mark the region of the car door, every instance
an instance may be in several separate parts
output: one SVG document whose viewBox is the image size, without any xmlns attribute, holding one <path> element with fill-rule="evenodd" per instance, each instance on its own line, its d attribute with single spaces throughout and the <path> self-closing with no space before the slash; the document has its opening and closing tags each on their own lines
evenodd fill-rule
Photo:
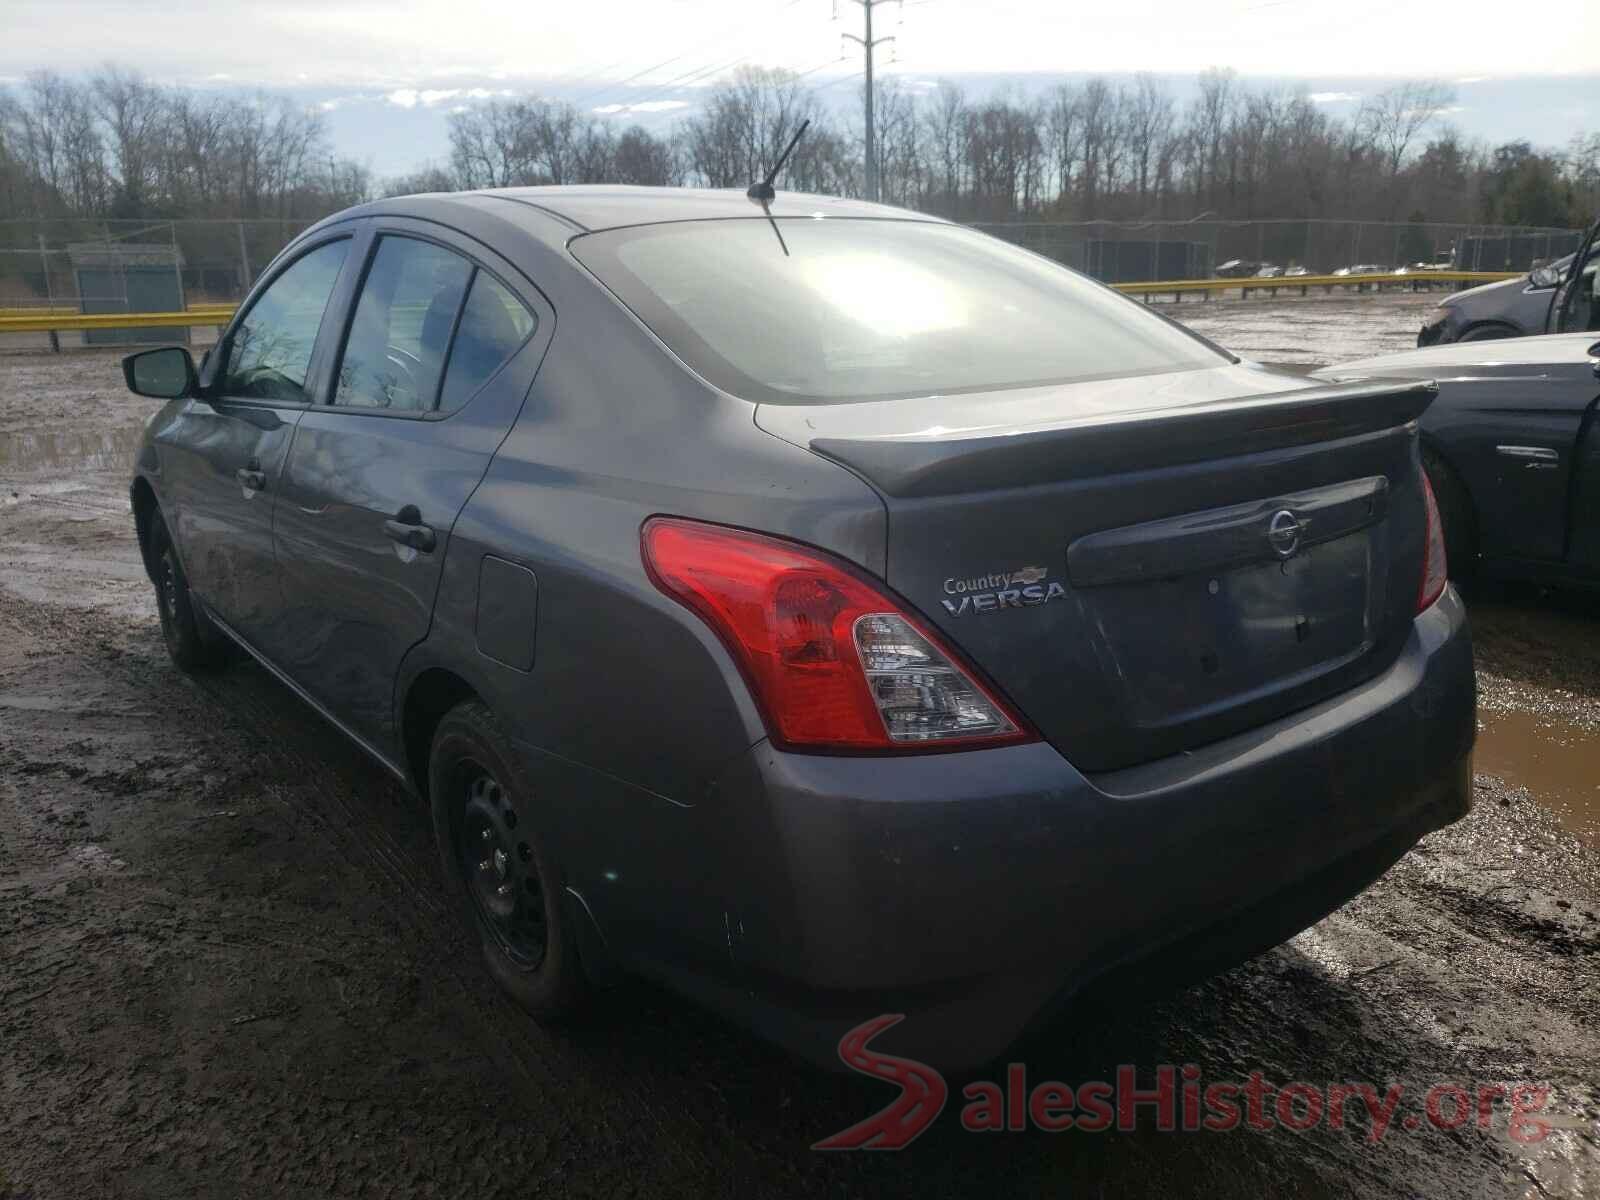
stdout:
<svg viewBox="0 0 1600 1200">
<path fill-rule="evenodd" d="M 1583 423 L 1580 441 L 1574 456 L 1575 477 L 1569 513 L 1568 562 L 1575 571 L 1600 577 L 1600 340 L 1588 349 L 1590 382 L 1588 388 L 1594 392 Z"/>
<path fill-rule="evenodd" d="M 1574 256 L 1566 279 L 1556 290 L 1552 297 L 1545 327 L 1547 332 L 1555 333 L 1589 331 L 1600 331 L 1600 297 L 1595 290 L 1600 286 L 1600 248 L 1595 243 L 1600 230 L 1599 220 L 1589 230 Z"/>
<path fill-rule="evenodd" d="M 277 485 L 296 423 L 314 398 L 319 353 L 324 353 L 323 320 L 349 256 L 351 237 L 342 231 L 300 249 L 262 280 L 207 361 L 198 394 L 155 440 L 168 493 L 167 514 L 192 587 L 215 613 L 254 644 L 265 645 L 281 609 L 282 595 L 274 563 L 272 524 Z"/>
<path fill-rule="evenodd" d="M 1580 445 L 1593 405 L 1597 385 L 1582 343 L 1569 339 L 1539 338 L 1513 343 L 1496 361 L 1434 368 L 1442 389 L 1440 397 L 1421 418 L 1422 430 L 1469 487 L 1477 520 L 1478 546 L 1485 559 L 1562 562 L 1568 555 L 1569 505 L 1577 473 Z"/>
<path fill-rule="evenodd" d="M 365 267 L 330 378 L 327 401 L 303 414 L 284 470 L 275 540 L 287 598 L 286 624 L 292 635 L 281 663 L 293 678 L 355 733 L 381 749 L 392 748 L 392 690 L 405 651 L 425 637 L 453 523 L 520 410 L 554 319 L 542 297 L 510 265 L 475 242 L 422 222 L 378 219 L 365 250 Z"/>
</svg>

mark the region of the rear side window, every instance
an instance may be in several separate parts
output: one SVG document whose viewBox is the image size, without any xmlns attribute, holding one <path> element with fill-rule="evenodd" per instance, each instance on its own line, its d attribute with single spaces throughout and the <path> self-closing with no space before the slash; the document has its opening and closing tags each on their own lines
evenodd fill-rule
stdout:
<svg viewBox="0 0 1600 1200">
<path fill-rule="evenodd" d="M 474 268 L 466 259 L 435 244 L 388 234 L 380 239 L 356 304 L 339 369 L 334 404 L 414 412 L 433 411 L 452 331 Z"/>
<path fill-rule="evenodd" d="M 348 251 L 348 240 L 336 240 L 309 252 L 280 273 L 257 299 L 231 333 L 221 387 L 223 395 L 291 402 L 306 402 L 305 383 L 321 320 Z"/>
<path fill-rule="evenodd" d="M 658 224 L 588 234 L 571 243 L 572 252 L 696 372 L 725 391 L 759 402 L 805 404 L 972 392 L 1218 366 L 1229 360 L 1183 330 L 1080 275 L 1000 241 L 953 225 L 912 221 L 756 217 Z"/>
<path fill-rule="evenodd" d="M 451 411 L 467 401 L 511 356 L 531 335 L 536 325 L 535 316 L 494 277 L 480 270 L 474 276 L 451 351 L 438 406 L 441 411 Z"/>
</svg>

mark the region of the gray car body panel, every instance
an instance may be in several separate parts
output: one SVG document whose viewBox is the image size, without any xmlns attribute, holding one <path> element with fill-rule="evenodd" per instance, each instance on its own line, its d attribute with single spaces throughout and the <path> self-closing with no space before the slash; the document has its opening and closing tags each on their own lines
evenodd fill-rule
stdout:
<svg viewBox="0 0 1600 1200">
<path fill-rule="evenodd" d="M 1419 347 L 1451 343 L 1489 331 L 1506 331 L 1498 336 L 1517 337 L 1544 334 L 1558 287 L 1534 287 L 1528 275 L 1482 285 L 1453 294 L 1440 303 L 1443 319 L 1430 322 L 1419 335 Z"/>
<path fill-rule="evenodd" d="M 255 572 L 280 598 L 259 639 L 228 625 L 270 667 L 414 787 L 423 788 L 413 700 L 448 681 L 494 710 L 523 754 L 538 798 L 532 819 L 563 872 L 588 964 L 621 963 L 721 1008 L 819 1061 L 829 1059 L 840 1029 L 885 1010 L 921 1014 L 893 1035 L 937 1061 L 977 1061 L 1087 981 L 1217 924 L 1240 932 L 1234 956 L 1287 936 L 1362 887 L 1423 833 L 1465 811 L 1474 720 L 1470 642 L 1452 591 L 1338 686 L 1298 693 L 1249 725 L 1186 731 L 1184 753 L 1123 754 L 1091 768 L 1049 740 L 1010 748 L 882 758 L 777 751 L 737 664 L 717 634 L 653 584 L 640 559 L 640 526 L 659 513 L 748 528 L 818 547 L 901 589 L 925 615 L 939 605 L 918 581 L 914 547 L 947 538 L 974 551 L 1033 536 L 1064 576 L 1069 537 L 1215 506 L 1386 474 L 1392 541 L 1375 551 L 1415 570 L 1421 538 L 1413 430 L 1405 419 L 1319 445 L 1281 444 L 1237 460 L 1261 474 L 1244 480 L 1202 463 L 1119 494 L 1076 494 L 1068 480 L 1040 480 L 1047 507 L 1070 515 L 1041 543 L 1024 486 L 1005 490 L 1005 507 L 963 515 L 947 495 L 922 497 L 911 507 L 860 470 L 815 452 L 801 410 L 763 411 L 700 380 L 569 253 L 569 239 L 605 225 L 752 215 L 742 194 L 584 188 L 403 198 L 364 206 L 311 229 L 284 256 L 331 232 L 353 234 L 357 251 L 387 223 L 435 234 L 498 272 L 540 316 L 537 335 L 467 407 L 441 420 L 355 415 L 324 407 L 273 410 L 288 463 L 262 493 L 281 510 L 274 552 Z M 203 447 L 173 449 L 204 400 L 169 403 L 153 422 L 136 484 L 206 520 L 209 501 L 172 475 L 211 469 Z M 1289 392 L 1323 397 L 1335 429 L 1340 402 L 1369 403 L 1373 387 L 1339 390 L 1220 358 L 1214 379 L 1183 381 L 1186 403 Z M 385 509 L 413 503 L 440 538 L 423 571 L 376 538 Z M 776 215 L 922 219 L 878 206 L 784 194 Z M 324 400 L 334 371 L 327 330 L 342 327 L 360 272 L 349 268 L 334 295 L 313 372 Z M 1157 377 L 1086 384 L 1080 398 L 1164 387 L 1177 381 Z M 1027 649 L 1027 632 L 997 626 L 968 644 Z M 841 404 L 814 421 L 871 422 L 867 408 Z M 1046 426 L 1062 397 L 1016 397 Z M 1396 405 L 1427 403 L 1415 382 L 1390 387 Z M 195 584 L 199 601 L 220 613 L 222 592 Z M 1051 663 L 1068 702 L 1075 685 L 1060 660 Z"/>
<path fill-rule="evenodd" d="M 1570 271 L 1571 264 L 1581 260 L 1585 266 L 1564 284 L 1536 285 L 1531 274 L 1466 289 L 1443 300 L 1431 319 L 1418 331 L 1417 346 L 1426 347 L 1467 340 L 1530 336 L 1563 331 L 1560 307 L 1568 304 L 1567 294 L 1573 285 L 1587 286 L 1592 292 L 1597 259 L 1595 241 L 1600 225 L 1593 224 L 1575 252 L 1553 260 L 1548 266 Z"/>
</svg>

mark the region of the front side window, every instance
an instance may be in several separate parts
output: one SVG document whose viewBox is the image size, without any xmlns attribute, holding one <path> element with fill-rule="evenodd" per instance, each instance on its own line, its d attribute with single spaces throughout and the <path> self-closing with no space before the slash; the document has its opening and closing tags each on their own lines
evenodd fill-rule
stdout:
<svg viewBox="0 0 1600 1200">
<path fill-rule="evenodd" d="M 697 373 L 723 390 L 758 402 L 804 404 L 984 391 L 1216 366 L 1230 360 L 1184 331 L 1076 273 L 1005 243 L 959 227 L 931 222 L 759 217 L 660 224 L 599 232 L 575 239 L 571 251 Z"/>
<path fill-rule="evenodd" d="M 381 237 L 359 294 L 337 377 L 334 404 L 414 412 L 433 410 L 454 324 L 474 268 L 465 258 L 432 243 L 393 235 Z"/>
<path fill-rule="evenodd" d="M 347 238 L 320 246 L 291 264 L 261 294 L 231 334 L 221 388 L 222 395 L 300 403 L 306 401 L 305 385 L 318 330 L 348 250 Z"/>
</svg>

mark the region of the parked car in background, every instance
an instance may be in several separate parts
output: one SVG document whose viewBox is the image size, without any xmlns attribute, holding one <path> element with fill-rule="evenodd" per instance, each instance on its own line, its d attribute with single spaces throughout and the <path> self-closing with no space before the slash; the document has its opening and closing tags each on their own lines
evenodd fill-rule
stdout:
<svg viewBox="0 0 1600 1200">
<path fill-rule="evenodd" d="M 1339 268 L 1331 273 L 1336 276 L 1357 276 L 1390 274 L 1390 268 L 1381 264 L 1369 264 L 1351 265 Z"/>
<path fill-rule="evenodd" d="M 1575 253 L 1552 261 L 1518 278 L 1490 283 L 1456 293 L 1443 300 L 1425 319 L 1416 341 L 1419 347 L 1467 341 L 1492 340 L 1562 331 L 1557 319 L 1560 304 L 1574 278 L 1573 263 L 1583 263 L 1576 276 L 1577 291 L 1593 296 L 1596 283 L 1596 268 L 1600 261 L 1600 246 L 1596 242 L 1597 222 Z"/>
<path fill-rule="evenodd" d="M 1438 501 L 1452 573 L 1459 578 L 1479 571 L 1488 576 L 1600 586 L 1600 424 L 1595 418 L 1600 399 L 1600 343 L 1594 330 L 1531 338 L 1485 346 L 1466 344 L 1410 351 L 1321 369 L 1314 375 L 1329 380 L 1406 378 L 1438 381 L 1439 396 L 1420 417 L 1422 459 Z M 1585 305 L 1579 319 L 1592 319 Z"/>
<path fill-rule="evenodd" d="M 1283 267 L 1271 264 L 1262 264 L 1258 269 L 1256 273 L 1257 277 L 1262 278 L 1277 278 L 1282 277 L 1285 273 Z"/>
<path fill-rule="evenodd" d="M 1303 277 L 1314 273 L 1304 265 L 1290 265 L 1284 272 L 1286 277 Z"/>
<path fill-rule="evenodd" d="M 1262 264 L 1253 260 L 1233 259 L 1224 262 L 1215 268 L 1214 275 L 1220 278 L 1237 278 L 1254 276 Z"/>
<path fill-rule="evenodd" d="M 1464 607 L 1449 583 L 1439 516 L 1417 456 L 1416 422 L 1436 393 L 1423 378 L 1337 383 L 1244 362 L 1094 281 L 978 231 L 897 209 L 835 198 L 665 188 L 551 187 L 384 199 L 323 219 L 286 248 L 251 292 L 200 371 L 181 346 L 128 357 L 128 386 L 166 402 L 147 424 L 130 489 L 137 536 L 172 659 L 188 671 L 217 664 L 222 643 L 239 645 L 416 793 L 431 812 L 445 878 L 501 987 L 541 1019 L 583 1010 L 592 984 L 624 971 L 647 975 L 834 1066 L 844 1033 L 880 1013 L 909 1014 L 881 1039 L 889 1050 L 960 1069 L 989 1061 L 1076 990 L 1116 972 L 1220 967 L 1291 936 L 1337 906 L 1470 804 L 1475 683 Z"/>
</svg>

